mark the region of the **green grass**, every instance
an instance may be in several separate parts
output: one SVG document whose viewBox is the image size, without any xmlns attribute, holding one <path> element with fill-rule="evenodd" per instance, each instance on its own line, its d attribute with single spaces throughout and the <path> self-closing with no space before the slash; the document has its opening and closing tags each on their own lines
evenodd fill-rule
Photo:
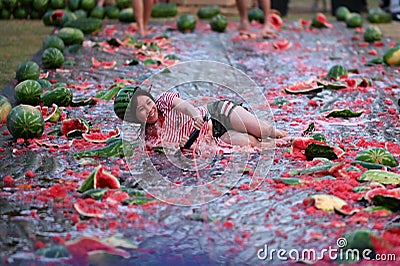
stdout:
<svg viewBox="0 0 400 266">
<path fill-rule="evenodd" d="M 53 31 L 53 27 L 48 27 L 44 26 L 43 22 L 39 20 L 0 20 L 0 66 L 0 90 L 11 80 L 15 78 L 15 72 L 19 64 L 25 61 L 32 59 L 34 55 L 39 51 L 45 38 Z"/>
</svg>

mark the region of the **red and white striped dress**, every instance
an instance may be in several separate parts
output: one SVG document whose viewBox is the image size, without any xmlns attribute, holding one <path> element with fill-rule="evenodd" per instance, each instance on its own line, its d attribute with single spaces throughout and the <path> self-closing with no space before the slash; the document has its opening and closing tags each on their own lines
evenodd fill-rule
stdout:
<svg viewBox="0 0 400 266">
<path fill-rule="evenodd" d="M 157 136 L 159 140 L 163 142 L 175 144 L 179 144 L 179 143 L 183 137 L 188 136 L 193 132 L 194 128 L 194 123 L 193 119 L 189 116 L 182 113 L 176 110 L 173 106 L 173 101 L 176 97 L 180 98 L 180 94 L 177 92 L 163 92 L 156 100 L 156 106 L 159 112 L 159 120 L 161 120 L 161 129 L 157 131 Z M 201 141 L 202 137 L 208 134 L 208 123 L 204 123 L 204 125 L 201 130 L 198 141 Z M 196 107 L 200 112 L 203 117 L 207 112 L 206 106 L 200 106 Z"/>
</svg>

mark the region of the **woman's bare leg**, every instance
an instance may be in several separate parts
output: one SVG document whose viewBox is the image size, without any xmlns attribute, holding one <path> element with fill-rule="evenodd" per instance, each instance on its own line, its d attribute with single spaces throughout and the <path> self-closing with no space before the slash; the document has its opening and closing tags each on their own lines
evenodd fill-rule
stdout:
<svg viewBox="0 0 400 266">
<path fill-rule="evenodd" d="M 153 5 L 153 0 L 144 0 L 144 4 L 143 21 L 143 25 L 145 30 L 145 34 L 147 34 L 147 28 L 149 20 L 150 19 Z"/>
<path fill-rule="evenodd" d="M 261 34 L 270 34 L 276 32 L 269 21 L 269 16 L 271 13 L 271 1 L 269 0 L 259 0 L 260 6 L 264 13 L 264 23 L 261 32 Z"/>
<path fill-rule="evenodd" d="M 240 23 L 239 30 L 247 30 L 249 23 L 247 14 L 247 10 L 246 1 L 244 0 L 236 0 L 236 4 L 239 12 L 240 19 Z"/>
<path fill-rule="evenodd" d="M 141 36 L 145 36 L 146 33 L 144 25 L 144 20 L 143 13 L 144 8 L 143 4 L 143 0 L 132 0 L 132 5 L 136 22 L 138 26 L 138 29 L 139 33 Z"/>
<path fill-rule="evenodd" d="M 245 146 L 260 147 L 260 141 L 256 138 L 253 136 L 246 133 L 240 132 L 233 130 L 229 130 L 223 134 L 220 139 L 226 143 L 229 144 L 236 146 Z"/>
<path fill-rule="evenodd" d="M 256 116 L 240 106 L 235 107 L 230 115 L 230 121 L 234 130 L 245 133 L 248 133 L 258 138 L 262 139 L 266 139 L 271 137 L 274 138 L 282 138 L 288 136 L 287 132 L 276 129 L 266 121 L 259 120 Z"/>
</svg>

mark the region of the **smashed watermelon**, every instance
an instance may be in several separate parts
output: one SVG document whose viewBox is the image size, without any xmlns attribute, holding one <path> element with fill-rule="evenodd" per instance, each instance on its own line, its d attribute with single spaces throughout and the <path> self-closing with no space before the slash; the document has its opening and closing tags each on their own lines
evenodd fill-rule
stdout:
<svg viewBox="0 0 400 266">
<path fill-rule="evenodd" d="M 61 132 L 68 137 L 71 137 L 80 136 L 85 133 L 89 133 L 90 131 L 90 126 L 88 122 L 81 118 L 71 118 L 69 119 L 63 120 L 61 128 Z"/>
<path fill-rule="evenodd" d="M 316 147 L 316 148 L 320 147 L 324 147 L 331 148 L 335 156 L 336 157 L 332 159 L 336 159 L 341 157 L 345 154 L 343 150 L 339 148 L 334 146 L 330 146 L 327 144 L 323 142 L 316 140 L 313 138 L 301 137 L 299 137 L 294 139 L 291 148 L 291 155 L 297 158 L 311 160 L 316 157 L 322 157 L 323 154 L 316 154 L 312 152 L 314 151 L 310 151 L 306 154 L 307 147 L 309 149 Z"/>
<path fill-rule="evenodd" d="M 105 170 L 105 166 L 99 165 L 94 169 L 82 184 L 78 190 L 78 192 L 84 192 L 93 189 L 102 188 L 106 188 L 115 189 L 120 188 L 120 184 L 118 178 L 113 175 Z"/>
<path fill-rule="evenodd" d="M 104 143 L 108 140 L 112 138 L 115 138 L 120 136 L 120 131 L 118 127 L 116 129 L 111 131 L 107 133 L 96 132 L 90 133 L 83 133 L 82 136 L 86 141 L 94 143 Z"/>
</svg>

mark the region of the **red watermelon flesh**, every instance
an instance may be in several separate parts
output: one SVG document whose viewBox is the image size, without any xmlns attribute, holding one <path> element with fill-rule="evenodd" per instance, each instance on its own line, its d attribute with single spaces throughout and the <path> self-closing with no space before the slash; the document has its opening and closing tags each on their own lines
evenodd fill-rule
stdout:
<svg viewBox="0 0 400 266">
<path fill-rule="evenodd" d="M 89 124 L 84 120 L 79 118 L 71 118 L 63 121 L 61 129 L 61 131 L 63 134 L 68 136 L 74 133 L 88 133 L 90 130 Z"/>
<path fill-rule="evenodd" d="M 94 177 L 94 188 L 106 188 L 115 189 L 120 188 L 120 184 L 118 178 L 113 175 L 105 170 L 105 167 L 100 167 L 96 173 Z"/>
<path fill-rule="evenodd" d="M 90 133 L 86 133 L 82 134 L 82 136 L 86 141 L 94 143 L 103 143 L 112 138 L 117 137 L 120 135 L 120 131 L 118 127 L 116 129 L 111 131 L 107 133 L 96 132 Z"/>
<path fill-rule="evenodd" d="M 327 18 L 326 17 L 323 13 L 318 13 L 316 16 L 316 20 L 322 24 L 326 27 L 331 28 L 332 26 L 332 24 L 328 22 Z"/>
</svg>

